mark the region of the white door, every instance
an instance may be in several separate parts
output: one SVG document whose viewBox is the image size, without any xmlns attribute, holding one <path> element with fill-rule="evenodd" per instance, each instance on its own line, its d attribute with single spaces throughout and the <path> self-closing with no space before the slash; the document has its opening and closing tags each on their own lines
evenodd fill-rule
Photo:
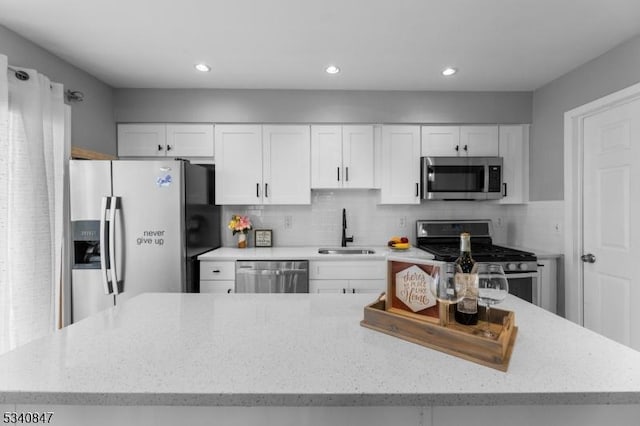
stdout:
<svg viewBox="0 0 640 426">
<path fill-rule="evenodd" d="M 346 188 L 373 188 L 374 184 L 374 137 L 373 126 L 369 125 L 348 125 L 343 127 L 342 136 L 342 151 L 344 179 L 342 184 Z"/>
<path fill-rule="evenodd" d="M 310 145 L 310 127 L 303 125 L 271 125 L 263 127 L 263 204 L 270 204 L 292 205 L 299 204 L 311 204 L 311 193 L 310 178 L 311 172 Z"/>
<path fill-rule="evenodd" d="M 260 125 L 215 125 L 215 134 L 216 174 L 215 188 L 216 204 L 228 205 L 262 204 L 262 129 Z"/>
<path fill-rule="evenodd" d="M 341 188 L 344 177 L 344 173 L 342 169 L 342 126 L 336 125 L 313 125 L 311 128 L 311 188 Z"/>
<path fill-rule="evenodd" d="M 389 125 L 383 127 L 382 133 L 381 172 L 381 204 L 420 204 L 419 186 L 420 178 L 420 126 L 408 125 Z"/>
<path fill-rule="evenodd" d="M 640 227 L 636 226 L 640 212 L 640 193 L 638 186 L 640 177 L 640 99 L 619 105 L 585 118 L 583 123 L 584 157 L 583 219 L 584 326 L 640 351 L 640 311 L 637 307 L 637 302 L 640 298 L 640 280 L 633 272 L 640 257 Z"/>
</svg>

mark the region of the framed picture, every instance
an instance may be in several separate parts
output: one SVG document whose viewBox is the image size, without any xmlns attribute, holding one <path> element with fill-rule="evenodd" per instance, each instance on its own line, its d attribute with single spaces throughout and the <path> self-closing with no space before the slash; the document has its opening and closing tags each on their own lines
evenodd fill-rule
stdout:
<svg viewBox="0 0 640 426">
<path fill-rule="evenodd" d="M 407 258 L 407 259 L 388 260 L 388 269 L 386 310 L 393 313 L 410 317 L 424 319 L 431 318 L 435 320 L 439 318 L 439 307 L 433 289 L 443 262 Z"/>
<path fill-rule="evenodd" d="M 268 229 L 256 229 L 255 232 L 254 239 L 255 243 L 255 247 L 272 247 L 272 230 Z"/>
</svg>

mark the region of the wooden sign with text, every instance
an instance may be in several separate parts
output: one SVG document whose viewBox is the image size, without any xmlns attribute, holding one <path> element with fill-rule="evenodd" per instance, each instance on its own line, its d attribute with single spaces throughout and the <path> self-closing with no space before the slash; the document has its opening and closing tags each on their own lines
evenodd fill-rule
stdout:
<svg viewBox="0 0 640 426">
<path fill-rule="evenodd" d="M 438 304 L 435 295 L 435 286 L 440 270 L 441 262 L 426 260 L 388 260 L 388 268 L 386 310 L 398 314 L 421 319 L 439 319 Z"/>
</svg>

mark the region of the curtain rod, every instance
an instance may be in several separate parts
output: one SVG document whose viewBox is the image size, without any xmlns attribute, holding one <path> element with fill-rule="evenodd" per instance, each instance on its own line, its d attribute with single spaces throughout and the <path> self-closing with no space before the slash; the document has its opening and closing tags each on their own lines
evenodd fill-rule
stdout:
<svg viewBox="0 0 640 426">
<path fill-rule="evenodd" d="M 68 88 L 65 92 L 66 99 L 70 102 L 81 102 L 84 100 L 84 96 L 83 92 L 79 91 L 72 91 Z M 20 70 L 8 65 L 7 68 L 15 73 L 16 78 L 22 81 L 26 81 L 30 79 L 30 75 L 26 71 Z"/>
</svg>

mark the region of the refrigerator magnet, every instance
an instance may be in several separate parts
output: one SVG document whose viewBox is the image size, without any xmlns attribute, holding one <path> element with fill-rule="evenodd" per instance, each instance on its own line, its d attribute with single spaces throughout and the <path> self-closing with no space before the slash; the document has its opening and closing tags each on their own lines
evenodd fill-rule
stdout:
<svg viewBox="0 0 640 426">
<path fill-rule="evenodd" d="M 254 239 L 255 243 L 255 247 L 272 247 L 272 230 L 262 229 L 256 229 L 255 232 Z"/>
</svg>

